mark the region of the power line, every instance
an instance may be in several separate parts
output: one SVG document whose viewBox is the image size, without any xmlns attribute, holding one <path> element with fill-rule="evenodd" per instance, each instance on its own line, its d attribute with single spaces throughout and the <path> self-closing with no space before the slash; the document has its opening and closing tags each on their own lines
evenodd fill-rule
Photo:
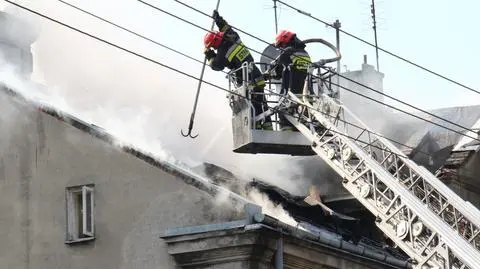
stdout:
<svg viewBox="0 0 480 269">
<path fill-rule="evenodd" d="M 193 26 L 207 32 L 211 32 L 211 31 L 199 25 L 182 18 L 172 13 L 153 5 L 149 3 L 145 2 L 141 0 L 136 0 L 156 10 L 173 17 L 177 19 Z M 268 55 L 265 55 L 261 52 L 250 47 L 244 46 L 246 48 L 261 55 L 263 55 L 268 58 L 272 60 L 276 60 Z M 239 29 L 234 27 L 233 26 L 229 24 L 231 27 L 245 34 L 264 42 L 266 42 L 266 41 L 263 40 Z M 195 8 L 191 7 L 192 9 L 201 13 L 211 18 L 212 16 L 209 15 Z M 187 5 L 179 1 L 175 0 L 177 2 L 181 3 L 185 5 Z M 267 42 L 268 45 L 269 43 Z"/>
<path fill-rule="evenodd" d="M 480 92 L 472 88 L 438 73 L 431 70 L 404 58 L 398 55 L 377 46 L 377 47 L 373 44 L 350 33 L 343 30 L 339 30 L 343 33 L 351 37 L 371 46 L 377 48 L 381 51 L 392 56 L 419 68 L 427 72 L 437 76 L 450 82 L 469 90 L 476 93 L 480 94 Z M 301 14 L 311 18 L 315 20 L 333 28 L 333 25 L 329 23 L 311 15 L 311 14 L 296 8 L 280 0 L 277 1 L 294 10 Z"/>
<path fill-rule="evenodd" d="M 73 8 L 85 13 L 98 19 L 109 24 L 119 28 L 123 30 L 136 36 L 146 40 L 160 46 L 183 56 L 197 62 L 201 63 L 203 62 L 199 60 L 186 54 L 174 49 L 170 47 L 168 47 L 162 44 L 143 35 L 137 33 L 133 31 L 105 19 L 90 12 L 80 8 L 74 5 L 69 3 L 62 0 L 57 0 L 60 2 Z"/>
<path fill-rule="evenodd" d="M 367 89 L 375 92 L 412 108 L 436 118 L 461 128 L 467 131 L 471 131 L 469 128 L 465 127 L 443 118 L 436 115 L 425 110 L 419 108 L 397 98 L 391 96 L 380 91 L 374 89 L 356 81 L 350 79 L 338 73 L 335 73 L 339 76 L 355 83 Z M 204 12 L 196 8 L 189 5 L 178 0 L 173 0 L 193 10 L 206 16 L 211 17 L 211 16 Z M 232 28 L 237 30 L 267 44 L 271 44 L 266 41 L 257 37 L 229 24 Z M 143 3 L 155 9 L 165 13 L 169 15 L 172 15 L 171 13 L 167 12 L 162 9 L 147 3 L 141 0 L 136 0 Z M 267 56 L 262 53 L 250 48 L 253 51 L 260 54 L 260 55 Z M 280 0 L 274 0 L 280 2 Z M 174 15 L 173 15 L 173 16 L 178 17 Z M 404 111 L 399 111 L 402 112 Z"/>
<path fill-rule="evenodd" d="M 77 10 L 85 13 L 102 21 L 119 28 L 130 33 L 135 35 L 162 47 L 166 49 L 170 50 L 178 54 L 203 64 L 201 61 L 194 58 L 188 55 L 163 44 L 146 37 L 128 29 L 110 21 L 74 5 L 69 3 L 62 0 L 57 0 Z M 382 137 L 390 141 L 412 149 L 414 149 L 414 147 L 409 146 L 384 136 L 380 134 L 374 134 L 381 137 Z M 364 128 L 360 126 L 341 119 L 339 121 L 362 130 Z M 321 111 L 317 111 L 326 115 L 328 115 Z M 267 89 L 271 93 L 276 93 Z M 223 73 L 228 73 L 227 71 Z"/>
<path fill-rule="evenodd" d="M 65 27 L 85 35 L 119 49 L 134 55 L 143 59 L 161 66 L 191 78 L 198 80 L 199 79 L 192 75 L 175 68 L 162 63 L 130 50 L 103 39 L 91 34 L 69 25 L 65 23 L 61 22 L 41 13 L 28 8 L 19 4 L 12 2 L 9 0 L 4 0 L 7 2 L 20 8 L 35 14 L 48 20 L 52 21 Z M 212 83 L 205 81 L 205 83 L 209 85 L 219 89 L 228 91 L 229 93 L 243 97 L 243 96 L 230 91 L 222 87 Z"/>
<path fill-rule="evenodd" d="M 186 54 L 167 46 L 137 33 L 119 25 L 109 21 L 94 14 L 90 12 L 80 8 L 72 4 L 66 2 L 62 0 L 57 0 L 71 7 L 87 14 L 107 23 L 126 31 L 151 42 L 162 47 L 177 53 L 183 56 L 196 61 L 202 64 L 202 62 Z M 413 149 L 413 147 L 405 145 L 399 142 L 390 139 L 380 134 L 375 134 L 393 142 Z M 339 74 L 336 74 L 342 77 L 358 84 L 376 92 L 379 92 L 371 88 L 350 79 L 346 77 L 344 77 Z M 343 122 L 357 128 L 362 129 L 362 127 L 346 121 Z M 392 97 L 386 96 L 399 102 L 404 103 L 403 102 Z M 423 111 L 429 115 L 436 116 L 426 111 Z M 418 116 L 409 113 L 409 115 L 419 118 Z M 357 93 L 349 89 L 348 89 L 349 91 Z M 427 120 L 424 121 L 434 123 Z M 365 96 L 360 94 L 363 98 Z M 452 124 L 456 124 L 453 121 Z M 407 111 L 403 113 L 408 113 Z M 403 104 L 410 105 L 405 103 Z M 461 127 L 465 129 L 464 127 L 460 126 Z M 223 72 L 226 73 L 228 72 Z M 372 98 L 367 98 L 370 99 Z"/>
<path fill-rule="evenodd" d="M 229 23 L 229 26 L 238 31 L 259 41 L 270 45 L 273 42 L 270 42 L 270 43 L 260 38 L 241 29 L 234 26 Z M 183 2 L 178 0 L 174 0 L 174 1 L 203 15 L 208 17 L 212 17 L 212 16 L 198 9 Z M 157 7 L 147 3 L 141 0 L 136 0 L 143 3 L 151 7 L 160 11 L 165 12 L 165 11 Z M 283 49 L 279 48 L 279 49 L 283 51 Z M 256 53 L 260 53 L 262 56 L 262 53 L 258 52 Z M 272 60 L 274 59 L 272 58 L 271 58 Z M 268 55 L 263 55 L 266 56 Z"/>
<path fill-rule="evenodd" d="M 333 73 L 337 75 L 342 78 L 354 83 L 367 89 L 380 94 L 391 99 L 409 107 L 413 108 L 428 115 L 444 121 L 448 123 L 461 128 L 467 131 L 471 131 L 472 130 L 468 128 L 458 124 L 454 122 L 443 118 L 432 113 L 417 107 L 399 99 L 391 96 L 366 85 L 349 78 L 334 71 L 330 71 Z M 388 105 L 386 103 L 378 101 L 384 105 Z M 402 112 L 406 113 L 402 109 L 401 113 Z"/>
<path fill-rule="evenodd" d="M 439 124 L 427 119 L 421 117 L 414 114 L 410 112 L 406 111 L 396 108 L 393 106 L 379 101 L 373 98 L 355 91 L 354 91 L 343 86 L 335 83 L 333 82 L 329 82 L 333 85 L 341 88 L 353 93 L 370 100 L 384 105 L 388 107 L 393 109 L 398 110 L 406 114 L 416 118 L 435 125 L 445 129 L 469 138 L 476 140 L 480 142 L 480 139 L 472 136 L 467 135 L 467 134 L 450 128 Z"/>
<path fill-rule="evenodd" d="M 336 74 L 361 86 L 378 93 L 417 110 L 427 114 L 431 116 L 446 122 L 461 128 L 467 131 L 471 131 L 470 129 L 443 118 L 427 111 L 407 103 L 384 93 L 376 90 L 363 84 L 356 81 L 350 79 L 338 73 L 334 72 Z M 141 0 L 136 0 L 166 14 L 174 17 L 187 23 L 192 25 L 205 31 L 210 31 L 194 23 L 188 21 L 175 15 L 160 8 L 145 2 Z M 428 120 L 424 118 L 419 117 L 415 115 L 414 118 L 415 117 L 438 126 L 448 130 L 454 131 L 456 133 L 471 138 L 475 140 L 480 141 L 479 139 L 460 132 Z M 407 112 L 404 110 L 397 108 L 375 99 L 370 98 L 371 100 L 376 102 L 390 107 L 393 109 L 411 116 L 415 114 Z M 200 13 L 206 16 L 211 17 L 211 16 L 203 12 L 180 1 L 176 0 L 175 1 Z M 271 59 L 274 59 L 258 51 L 249 47 L 245 46 L 247 48 L 255 52 L 265 56 Z M 248 34 L 265 43 L 270 44 L 270 43 L 252 35 Z M 237 29 L 237 28 L 229 24 L 232 28 Z M 357 92 L 351 91 L 357 94 Z M 360 94 L 359 94 L 361 96 L 365 96 Z M 241 32 L 245 33 L 244 31 Z"/>
<path fill-rule="evenodd" d="M 109 24 L 125 31 L 143 39 L 153 43 L 166 49 L 176 53 L 185 57 L 201 64 L 203 63 L 202 61 L 195 58 L 189 55 L 172 48 L 150 38 L 149 38 L 144 35 L 139 34 L 131 30 L 113 22 L 94 14 L 86 10 L 72 4 L 64 1 L 62 0 L 58 0 L 58 1 L 75 9 L 89 15 Z M 223 73 L 227 74 L 229 73 L 222 70 Z"/>
<path fill-rule="evenodd" d="M 193 60 L 203 65 L 202 61 L 196 59 L 186 54 L 172 48 L 135 32 L 119 25 L 94 14 L 79 7 L 69 3 L 62 0 L 57 0 L 77 10 L 85 13 L 102 21 L 119 28 L 153 43 L 178 54 Z M 414 149 L 414 147 L 408 146 L 387 137 L 383 136 L 380 134 L 375 134 L 389 140 L 392 142 L 396 143 L 409 148 Z M 362 129 L 364 128 L 360 126 L 341 119 L 339 121 L 357 128 Z M 325 115 L 329 115 L 321 111 L 317 111 Z M 276 94 L 275 92 L 265 89 L 271 93 Z M 228 72 L 222 71 L 223 72 L 228 74 Z"/>
<path fill-rule="evenodd" d="M 68 5 L 71 7 L 83 12 L 103 21 L 120 28 L 121 29 L 140 37 L 152 42 L 162 47 L 173 51 L 185 57 L 196 60 L 188 55 L 173 49 L 167 46 L 138 34 L 132 31 L 120 26 L 116 24 L 91 13 L 78 7 L 60 0 L 59 1 Z M 400 145 L 411 149 L 415 149 L 415 148 L 402 143 L 392 139 L 380 134 L 370 131 L 368 132 L 378 136 Z M 339 121 L 359 129 L 364 129 L 363 127 L 352 123 L 345 120 L 339 119 Z M 432 155 L 422 151 L 418 151 L 428 156 Z M 317 110 L 319 112 L 325 115 L 329 115 L 327 113 Z M 265 90 L 271 93 L 281 95 L 269 90 Z M 197 60 L 197 62 L 202 63 L 201 61 Z M 226 73 L 228 72 L 223 72 Z"/>
<path fill-rule="evenodd" d="M 170 47 L 153 40 L 142 35 L 140 35 L 124 27 L 119 26 L 119 25 L 109 21 L 74 5 L 66 2 L 62 0 L 57 0 L 68 5 L 73 8 L 92 16 L 98 19 L 124 30 L 137 36 L 143 38 L 160 46 L 167 49 L 175 52 L 180 55 L 194 60 L 199 63 L 203 63 L 202 62 L 188 55 L 177 50 L 175 50 Z M 377 133 L 373 133 L 376 135 L 388 140 L 392 142 L 411 149 L 415 148 L 389 138 L 383 135 Z M 363 127 L 344 120 L 340 119 L 341 122 L 359 129 L 363 129 Z M 329 115 L 321 111 L 317 111 L 323 114 L 325 115 Z M 431 155 L 425 152 L 421 152 L 429 156 Z M 276 93 L 267 89 L 271 93 Z M 229 73 L 224 71 L 223 71 L 225 73 Z"/>
<path fill-rule="evenodd" d="M 85 35 L 90 37 L 96 40 L 107 44 L 123 51 L 134 55 L 148 61 L 169 69 L 176 72 L 196 80 L 201 80 L 195 77 L 194 76 L 150 58 L 137 53 L 120 46 L 101 38 L 86 32 L 62 22 L 61 22 L 41 13 L 28 8 L 19 4 L 12 2 L 9 0 L 4 0 L 7 2 L 20 8 L 30 12 L 46 19 L 52 21 L 61 25 L 67 28 Z M 351 136 L 332 130 L 328 130 L 330 131 L 362 143 L 369 145 L 373 147 L 393 154 L 401 158 L 406 158 L 403 156 L 401 156 L 395 153 L 377 146 L 371 144 L 371 143 L 363 141 Z M 238 96 L 242 98 L 247 98 L 243 96 L 228 90 L 220 86 L 214 84 L 207 81 L 202 81 L 207 84 L 219 89 Z M 391 141 L 402 145 L 414 149 L 414 148 L 403 144 L 399 142 L 393 140 Z M 325 112 L 320 111 L 313 109 L 318 112 L 323 113 Z M 301 104 L 293 100 L 291 100 L 296 103 Z M 373 131 L 369 133 L 375 134 Z M 430 156 L 427 152 L 426 154 Z"/>
</svg>

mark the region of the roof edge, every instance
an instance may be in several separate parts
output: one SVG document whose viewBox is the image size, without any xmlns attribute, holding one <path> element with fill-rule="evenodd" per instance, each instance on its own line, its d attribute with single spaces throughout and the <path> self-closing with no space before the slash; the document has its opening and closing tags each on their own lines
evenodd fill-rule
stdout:
<svg viewBox="0 0 480 269">
<path fill-rule="evenodd" d="M 289 225 L 279 221 L 279 220 L 267 215 L 262 214 L 256 216 L 254 222 L 250 222 L 244 220 L 211 224 L 192 226 L 167 229 L 164 235 L 159 236 L 168 243 L 176 243 L 184 241 L 195 240 L 199 238 L 205 238 L 210 233 L 217 235 L 222 232 L 231 233 L 235 231 L 240 232 L 245 232 L 266 229 L 271 231 L 278 232 L 285 236 L 290 236 L 293 238 L 319 246 L 341 252 L 351 256 L 358 257 L 387 265 L 390 267 L 401 268 L 412 268 L 412 264 L 409 261 L 400 259 L 374 250 L 339 239 L 325 238 L 312 233 Z"/>
</svg>

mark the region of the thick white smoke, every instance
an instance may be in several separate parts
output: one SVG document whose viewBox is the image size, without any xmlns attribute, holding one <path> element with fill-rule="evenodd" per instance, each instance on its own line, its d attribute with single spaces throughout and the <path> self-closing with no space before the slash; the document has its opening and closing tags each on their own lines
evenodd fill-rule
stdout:
<svg viewBox="0 0 480 269">
<path fill-rule="evenodd" d="M 2 76 L 3 83 L 31 99 L 38 99 L 90 123 L 98 125 L 119 139 L 118 144 L 130 144 L 150 153 L 161 159 L 173 162 L 181 161 L 191 165 L 199 164 L 204 161 L 212 161 L 238 167 L 249 176 L 245 179 L 261 178 L 286 189 L 295 190 L 300 179 L 292 180 L 301 175 L 300 171 L 291 165 L 291 159 L 275 156 L 260 157 L 247 155 L 239 156 L 231 152 L 232 142 L 230 123 L 230 110 L 224 93 L 204 85 L 197 111 L 194 133 L 201 132 L 196 140 L 180 136 L 180 129 L 186 130 L 197 82 L 100 43 L 48 22 L 32 19 L 42 28 L 38 40 L 33 44 L 34 64 L 33 79 L 48 86 L 42 87 L 35 83 L 23 80 L 12 72 L 7 76 Z M 193 73 L 202 67 L 193 68 L 183 60 L 178 60 L 177 67 L 187 72 Z M 267 208 L 273 208 L 262 199 L 255 199 L 261 204 L 265 204 Z M 276 214 L 282 210 L 278 207 L 273 211 L 267 212 Z M 277 216 L 282 219 L 289 214 L 284 212 Z"/>
<path fill-rule="evenodd" d="M 54 85 L 62 89 L 62 94 L 75 110 L 87 115 L 92 122 L 109 130 L 128 130 L 142 133 L 142 139 L 147 138 L 143 144 L 151 145 L 161 140 L 162 147 L 173 153 L 175 157 L 192 165 L 207 161 L 237 168 L 253 177 L 260 178 L 293 192 L 303 192 L 308 186 L 303 187 L 301 167 L 295 165 L 294 158 L 287 156 L 258 156 L 234 154 L 232 148 L 231 113 L 224 91 L 203 84 L 196 115 L 193 134 L 200 133 L 198 139 L 183 138 L 180 134 L 181 129 L 186 131 L 198 82 L 189 78 L 126 53 L 41 19 L 42 32 L 34 47 L 36 70 L 36 76 L 50 86 Z M 85 27 L 92 32 L 142 54 L 196 76 L 200 73 L 201 65 L 167 51 L 150 43 L 126 37 L 119 31 L 108 30 L 116 34 L 110 34 Z M 205 72 L 206 79 L 222 86 L 226 86 L 224 75 L 207 68 Z M 83 17 L 76 19 L 74 25 L 88 25 L 85 21 L 92 21 L 87 17 Z M 198 50 L 191 55 L 202 60 L 201 44 Z M 56 11 L 53 7 L 48 14 L 58 14 L 64 9 Z M 157 40 L 163 43 L 168 43 L 169 39 L 162 39 L 161 35 Z M 121 125 L 113 126 L 115 122 Z"/>
</svg>

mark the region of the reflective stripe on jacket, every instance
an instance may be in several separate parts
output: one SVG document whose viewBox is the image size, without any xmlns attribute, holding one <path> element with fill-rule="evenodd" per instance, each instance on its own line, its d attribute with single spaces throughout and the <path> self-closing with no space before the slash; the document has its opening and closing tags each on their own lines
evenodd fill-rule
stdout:
<svg viewBox="0 0 480 269">
<path fill-rule="evenodd" d="M 235 57 L 238 61 L 242 62 L 244 61 L 246 57 L 250 55 L 250 53 L 243 43 L 242 43 L 240 39 L 239 39 L 234 42 L 234 43 L 227 51 L 225 57 L 228 61 L 228 62 L 232 62 L 232 61 Z"/>
<path fill-rule="evenodd" d="M 304 51 L 294 51 L 290 56 L 290 58 L 292 62 L 292 68 L 298 71 L 302 71 L 307 72 L 308 65 L 312 62 L 310 57 L 308 53 Z"/>
</svg>

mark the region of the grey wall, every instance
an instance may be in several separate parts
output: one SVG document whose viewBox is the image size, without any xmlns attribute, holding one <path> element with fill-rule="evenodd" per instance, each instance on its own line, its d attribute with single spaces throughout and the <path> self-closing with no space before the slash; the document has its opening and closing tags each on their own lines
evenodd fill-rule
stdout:
<svg viewBox="0 0 480 269">
<path fill-rule="evenodd" d="M 477 151 L 464 165 L 458 169 L 458 177 L 453 178 L 457 179 L 446 183 L 453 190 L 463 199 L 471 202 L 475 206 L 480 208 L 480 180 L 478 176 L 480 173 L 480 155 Z"/>
<path fill-rule="evenodd" d="M 10 111 L 9 116 L 0 117 L 0 204 L 0 268 L 46 268 L 173 268 L 173 264 L 159 236 L 166 228 L 209 223 L 234 219 L 233 209 L 213 204 L 211 197 L 167 173 L 115 148 L 52 117 L 33 109 L 13 104 L 11 98 L 1 98 L 3 110 Z M 97 238 L 89 243 L 74 245 L 65 245 L 65 187 L 85 183 L 95 183 L 96 229 Z"/>
</svg>

